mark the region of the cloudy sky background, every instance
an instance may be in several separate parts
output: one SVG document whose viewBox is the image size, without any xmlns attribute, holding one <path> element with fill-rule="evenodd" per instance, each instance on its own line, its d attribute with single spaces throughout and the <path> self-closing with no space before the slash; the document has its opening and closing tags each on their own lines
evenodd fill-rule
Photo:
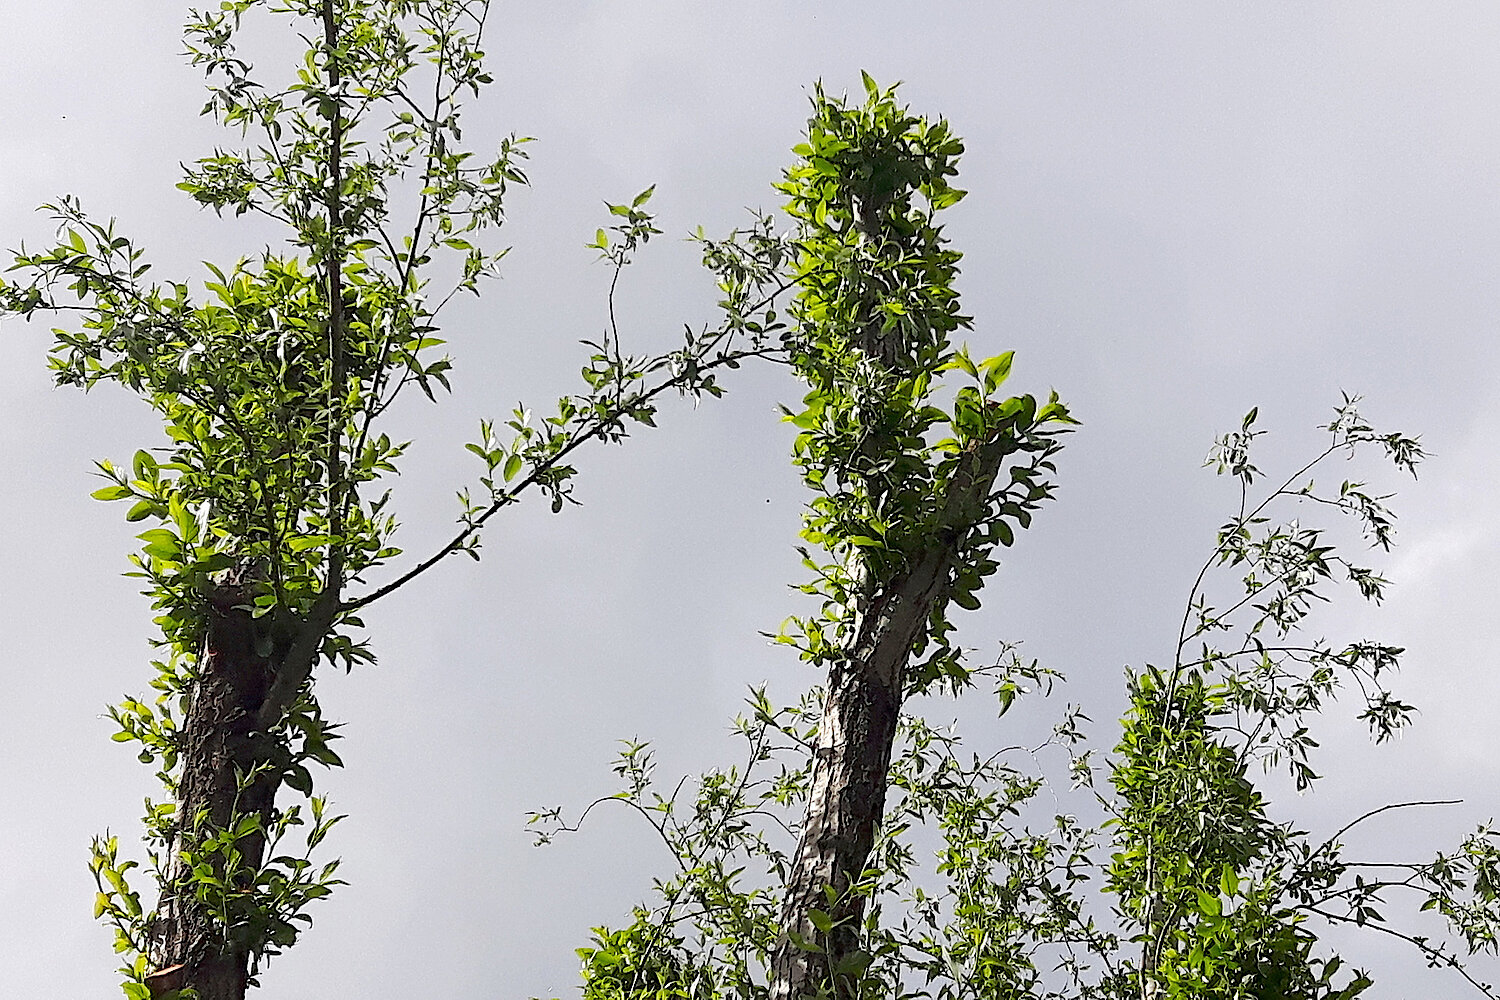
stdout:
<svg viewBox="0 0 1500 1000">
<path fill-rule="evenodd" d="M 479 419 L 575 390 L 583 339 L 600 331 L 608 276 L 584 248 L 604 209 L 655 182 L 662 238 L 625 280 L 620 302 L 627 345 L 658 351 L 713 314 L 713 286 L 680 236 L 699 224 L 720 234 L 763 205 L 804 124 L 811 81 L 858 91 L 860 69 L 894 82 L 917 111 L 947 116 L 968 144 L 960 182 L 972 194 L 949 214 L 976 355 L 1016 349 L 1016 390 L 1059 390 L 1085 423 L 1061 456 L 1059 499 L 1016 544 L 962 635 L 984 653 L 1006 639 L 1071 677 L 1065 693 L 986 725 L 981 695 L 965 714 L 980 745 L 1015 742 L 1074 700 L 1093 715 L 1098 742 L 1112 743 L 1124 665 L 1166 660 L 1186 590 L 1236 494 L 1199 466 L 1212 438 L 1259 404 L 1268 473 L 1308 456 L 1341 390 L 1362 393 L 1375 425 L 1419 434 L 1432 455 L 1418 483 L 1378 480 L 1400 489 L 1398 550 L 1379 562 L 1396 587 L 1378 612 L 1341 602 L 1319 619 L 1334 640 L 1371 636 L 1410 648 L 1399 690 L 1423 709 L 1417 728 L 1393 745 L 1373 749 L 1338 708 L 1323 728 L 1325 784 L 1312 797 L 1277 796 L 1282 812 L 1327 833 L 1366 809 L 1403 798 L 1465 798 L 1463 806 L 1381 820 L 1360 841 L 1373 855 L 1423 858 L 1497 812 L 1500 505 L 1500 357 L 1493 330 L 1500 311 L 1500 8 L 1488 3 L 1032 4 L 553 1 L 496 5 L 488 47 L 496 83 L 472 109 L 470 137 L 479 149 L 511 131 L 534 136 L 532 186 L 512 196 L 505 278 L 446 317 L 457 372 L 454 397 L 399 414 L 414 447 L 397 489 L 407 552 L 423 555 L 450 532 L 454 491 L 477 474 L 463 446 Z M 609 793 L 617 738 L 654 739 L 665 779 L 731 759 L 726 725 L 751 682 L 790 695 L 813 678 L 758 636 L 794 610 L 801 494 L 774 404 L 800 395 L 781 371 L 744 369 L 720 403 L 669 406 L 659 431 L 583 456 L 578 507 L 553 518 L 539 502 L 516 510 L 488 534 L 483 564 L 455 560 L 369 614 L 380 666 L 320 683 L 327 714 L 346 721 L 345 770 L 319 778 L 347 819 L 330 843 L 350 884 L 315 910 L 316 928 L 265 976 L 265 995 L 291 1000 L 370 995 L 512 998 L 568 994 L 589 926 L 618 921 L 670 862 L 641 825 L 604 814 L 582 834 L 537 852 L 521 828 L 525 811 Z M 92 462 L 159 442 L 151 414 L 124 393 L 53 391 L 45 372 L 46 326 L 7 323 L 0 375 L 0 675 L 6 703 L 0 750 L 0 956 L 14 996 L 112 997 L 109 932 L 89 919 L 88 837 L 108 827 L 132 843 L 151 775 L 109 737 L 106 704 L 147 687 L 149 612 L 123 571 L 134 533 L 118 509 L 90 501 Z M 156 0 L 17 0 L 0 18 L 0 235 L 7 248 L 51 235 L 34 206 L 68 191 L 146 246 L 158 278 L 201 276 L 196 262 L 252 255 L 278 235 L 260 225 L 215 220 L 175 189 L 179 164 L 227 140 L 198 113 L 201 78 L 178 57 L 180 5 Z M 1380 940 L 1348 950 L 1378 976 L 1377 996 L 1463 995 L 1459 986 Z"/>
</svg>

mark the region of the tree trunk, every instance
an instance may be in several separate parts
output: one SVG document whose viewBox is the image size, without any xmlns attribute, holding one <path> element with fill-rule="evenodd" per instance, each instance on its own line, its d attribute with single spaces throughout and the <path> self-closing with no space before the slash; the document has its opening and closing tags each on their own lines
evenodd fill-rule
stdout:
<svg viewBox="0 0 1500 1000">
<path fill-rule="evenodd" d="M 214 854 L 209 864 L 231 893 L 238 882 L 248 890 L 263 861 L 267 830 L 284 768 L 274 757 L 285 755 L 258 723 L 277 670 L 277 653 L 286 654 L 285 644 L 273 649 L 267 619 L 251 618 L 246 589 L 236 583 L 211 592 L 205 639 L 181 732 L 181 775 L 177 788 L 176 825 L 166 871 L 168 877 L 151 930 L 149 955 L 154 971 L 147 981 L 155 997 L 189 986 L 204 1000 L 244 1000 L 250 973 L 250 928 L 229 923 L 196 895 L 191 871 L 181 857 L 182 850 L 198 851 L 204 840 L 230 828 L 248 816 L 260 817 L 259 829 L 236 841 L 237 863 L 227 872 L 223 854 Z"/>
<path fill-rule="evenodd" d="M 933 612 L 948 601 L 951 575 L 961 539 L 988 512 L 988 497 L 1006 450 L 994 443 L 968 452 L 948 486 L 943 529 L 902 573 L 876 587 L 859 612 L 850 647 L 831 669 L 813 763 L 808 804 L 786 891 L 782 917 L 783 933 L 772 961 L 770 1000 L 795 1000 L 827 986 L 836 998 L 852 997 L 858 976 L 866 895 L 849 890 L 865 871 L 883 815 L 893 745 L 906 688 L 906 671 L 914 648 L 924 636 Z M 820 933 L 812 916 L 814 910 L 827 914 L 833 925 L 829 934 Z M 813 953 L 798 946 L 790 932 L 824 950 Z"/>
</svg>

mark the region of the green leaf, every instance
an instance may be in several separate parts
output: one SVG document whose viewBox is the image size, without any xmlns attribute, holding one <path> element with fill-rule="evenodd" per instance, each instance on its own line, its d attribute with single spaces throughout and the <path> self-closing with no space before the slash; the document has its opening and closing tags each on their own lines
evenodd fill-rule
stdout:
<svg viewBox="0 0 1500 1000">
<path fill-rule="evenodd" d="M 504 481 L 508 483 L 513 480 L 520 471 L 523 465 L 523 458 L 518 454 L 512 454 L 506 458 L 502 472 Z"/>
<path fill-rule="evenodd" d="M 125 498 L 133 495 L 131 490 L 127 487 L 119 485 L 113 485 L 94 491 L 91 495 L 92 499 L 103 501 L 112 501 Z"/>
<path fill-rule="evenodd" d="M 163 528 L 153 528 L 136 536 L 146 542 L 143 551 L 154 558 L 164 560 L 175 560 L 181 553 L 181 542 L 177 535 L 169 529 Z"/>
<path fill-rule="evenodd" d="M 1008 351 L 1000 355 L 985 360 L 981 365 L 986 395 L 992 393 L 1007 379 L 1012 367 L 1014 351 Z"/>
<path fill-rule="evenodd" d="M 966 195 L 968 191 L 951 188 L 946 188 L 940 191 L 935 191 L 930 199 L 932 207 L 936 212 L 948 208 L 962 200 Z"/>
<path fill-rule="evenodd" d="M 800 951 L 811 953 L 821 954 L 825 950 L 814 942 L 809 940 L 802 935 L 794 928 L 789 928 L 787 931 L 788 937 L 792 944 Z"/>
<path fill-rule="evenodd" d="M 286 785 L 306 795 L 310 795 L 313 787 L 311 774 L 305 766 L 298 764 L 287 771 L 283 779 Z"/>
<path fill-rule="evenodd" d="M 823 409 L 809 409 L 796 414 L 790 415 L 784 418 L 800 429 L 811 430 L 817 426 Z"/>
<path fill-rule="evenodd" d="M 978 377 L 978 370 L 969 355 L 966 348 L 960 348 L 942 368 L 947 369 L 956 369 L 961 370 L 974 377 Z"/>
<path fill-rule="evenodd" d="M 1239 879 L 1234 867 L 1226 863 L 1221 870 L 1220 888 L 1223 894 L 1227 897 L 1233 898 L 1237 895 L 1239 886 Z"/>
<path fill-rule="evenodd" d="M 287 541 L 288 548 L 295 553 L 313 548 L 322 547 L 338 541 L 337 536 L 323 534 L 293 537 Z"/>
<path fill-rule="evenodd" d="M 126 520 L 132 522 L 140 521 L 160 511 L 160 505 L 151 500 L 143 499 L 133 505 L 126 514 Z"/>
</svg>

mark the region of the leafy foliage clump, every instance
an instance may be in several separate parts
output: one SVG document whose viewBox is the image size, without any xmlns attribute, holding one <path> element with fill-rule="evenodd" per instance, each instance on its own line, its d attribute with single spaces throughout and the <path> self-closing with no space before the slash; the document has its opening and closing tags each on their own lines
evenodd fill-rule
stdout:
<svg viewBox="0 0 1500 1000">
<path fill-rule="evenodd" d="M 799 157 L 777 189 L 788 196 L 786 211 L 796 223 L 796 295 L 785 340 L 791 365 L 809 387 L 800 410 L 785 412 L 798 431 L 792 458 L 813 493 L 801 537 L 834 557 L 826 564 L 804 549 L 804 561 L 816 577 L 801 589 L 824 598 L 820 615 L 790 619 L 781 638 L 812 664 L 825 667 L 845 654 L 861 614 L 885 584 L 938 553 L 953 566 L 945 575 L 945 595 L 913 653 L 922 659 L 908 670 L 908 687 L 915 693 L 942 679 L 962 681 L 961 653 L 949 641 L 948 600 L 967 610 L 979 607 L 978 590 L 999 565 L 991 556 L 996 545 L 1009 545 L 1052 491 L 1046 478 L 1059 445 L 1054 425 L 1073 422 L 1055 393 L 1040 405 L 1030 394 L 1001 399 L 997 394 L 1012 368 L 1012 351 L 976 362 L 951 337 L 971 325 L 954 288 L 961 254 L 950 246 L 935 216 L 964 197 L 950 182 L 964 146 L 945 121 L 916 117 L 866 75 L 866 102 L 855 106 L 816 90 L 806 141 L 792 150 Z M 1009 480 L 995 489 L 978 489 L 972 481 L 1012 459 Z M 944 384 L 950 370 L 974 380 L 953 390 Z"/>
</svg>

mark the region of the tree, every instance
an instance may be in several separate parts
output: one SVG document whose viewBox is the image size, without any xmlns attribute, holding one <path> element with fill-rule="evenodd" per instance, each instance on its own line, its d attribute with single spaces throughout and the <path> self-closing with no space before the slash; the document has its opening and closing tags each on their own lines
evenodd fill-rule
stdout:
<svg viewBox="0 0 1500 1000">
<path fill-rule="evenodd" d="M 1241 499 L 1191 588 L 1172 664 L 1129 673 L 1130 708 L 1107 762 L 1087 746 L 1083 712 L 1070 708 L 1044 745 L 972 752 L 955 731 L 906 710 L 895 727 L 881 825 L 859 878 L 845 880 L 865 903 L 852 932 L 835 921 L 844 897 L 832 890 L 808 914 L 808 936 L 781 924 L 782 900 L 797 901 L 794 863 L 818 803 L 813 776 L 832 697 L 822 687 L 784 708 L 756 689 L 736 726 L 746 750 L 741 764 L 705 772 L 687 795 L 658 793 L 648 744 L 628 743 L 616 768 L 626 783 L 614 797 L 650 822 L 679 864 L 624 928 L 600 927 L 581 955 L 588 999 L 762 997 L 775 987 L 786 938 L 807 955 L 801 996 L 1151 1000 L 1157 998 L 1352 1000 L 1374 984 L 1321 942 L 1315 928 L 1348 925 L 1406 943 L 1436 969 L 1450 970 L 1480 997 L 1498 995 L 1467 963 L 1470 955 L 1496 954 L 1500 912 L 1500 833 L 1484 824 L 1451 850 L 1392 858 L 1350 858 L 1344 840 L 1350 829 L 1391 811 L 1446 804 L 1432 801 L 1396 802 L 1364 812 L 1321 841 L 1273 816 L 1254 766 L 1286 770 L 1300 789 L 1313 787 L 1314 717 L 1352 687 L 1375 740 L 1389 739 L 1413 712 L 1386 687 L 1403 650 L 1366 639 L 1339 644 L 1303 635 L 1310 608 L 1341 582 L 1377 601 L 1387 581 L 1341 554 L 1326 528 L 1272 516 L 1277 507 L 1330 510 L 1358 525 L 1381 549 L 1391 544 L 1392 515 L 1383 496 L 1354 480 L 1320 492 L 1311 476 L 1331 459 L 1376 449 L 1401 469 L 1414 470 L 1422 452 L 1414 438 L 1374 431 L 1347 397 L 1334 413 L 1325 450 L 1255 499 L 1250 490 L 1260 473 L 1249 459 L 1257 413 L 1217 444 L 1209 462 L 1240 480 Z M 1011 653 L 951 684 L 954 693 L 988 680 L 1003 715 L 1025 691 L 1050 691 L 1058 676 Z M 1066 779 L 1091 795 L 1098 819 L 1047 810 L 1049 797 L 1067 796 L 1062 776 L 1041 769 L 1039 753 L 1049 747 L 1068 750 Z M 1444 938 L 1389 912 L 1401 899 L 1443 918 Z M 533 816 L 540 841 L 580 828 L 553 809 Z M 933 866 L 923 866 L 917 852 L 936 843 Z"/>
<path fill-rule="evenodd" d="M 818 612 L 789 622 L 779 638 L 826 674 L 827 684 L 787 709 L 757 691 L 741 724 L 747 764 L 706 774 L 687 810 L 652 791 L 649 747 L 626 747 L 621 799 L 653 822 L 682 865 L 626 928 L 601 928 L 583 953 L 586 996 L 801 996 L 1356 997 L 1370 981 L 1319 950 L 1309 918 L 1353 922 L 1404 938 L 1436 964 L 1460 966 L 1452 950 L 1388 923 L 1377 902 L 1403 888 L 1445 916 L 1470 952 L 1494 948 L 1500 855 L 1488 829 L 1437 861 L 1368 868 L 1344 860 L 1338 834 L 1323 844 L 1274 821 L 1249 765 L 1286 763 L 1300 783 L 1315 780 L 1305 722 L 1352 678 L 1378 737 L 1394 731 L 1409 710 L 1383 687 L 1400 651 L 1374 643 L 1294 642 L 1308 608 L 1338 573 L 1375 600 L 1383 582 L 1300 524 L 1269 522 L 1269 505 L 1296 501 L 1353 515 L 1380 545 L 1390 542 L 1385 498 L 1351 482 L 1329 495 L 1298 484 L 1324 459 L 1373 446 L 1410 471 L 1421 454 L 1414 439 L 1374 432 L 1346 399 L 1327 451 L 1251 507 L 1253 413 L 1217 454 L 1245 490 L 1192 593 L 1172 665 L 1132 675 L 1130 715 L 1098 796 L 1101 824 L 1056 814 L 1034 827 L 1044 776 L 965 752 L 960 739 L 911 711 L 912 698 L 993 682 L 1002 710 L 1055 675 L 1012 655 L 974 667 L 954 642 L 950 606 L 974 607 L 994 554 L 1051 494 L 1052 460 L 1070 417 L 1058 399 L 998 398 L 1012 356 L 975 361 L 950 338 L 966 325 L 951 284 L 959 262 L 934 217 L 962 195 L 949 183 L 961 145 L 943 122 L 914 117 L 868 77 L 863 106 L 816 93 L 809 135 L 783 185 L 798 232 L 783 239 L 768 220 L 703 249 L 724 295 L 725 320 L 661 357 L 627 357 L 613 328 L 592 349 L 584 390 L 539 424 L 518 408 L 503 441 L 488 422 L 470 447 L 486 468 L 450 542 L 403 567 L 387 495 L 378 489 L 405 449 L 386 432 L 391 402 L 413 384 L 432 397 L 448 371 L 426 293 L 442 252 L 460 255 L 454 290 L 474 291 L 500 260 L 468 237 L 500 223 L 506 186 L 525 182 L 521 138 L 476 169 L 459 146 L 459 96 L 485 82 L 479 48 L 488 5 L 480 0 L 237 0 L 189 22 L 190 52 L 212 75 L 210 112 L 262 144 L 198 160 L 182 186 L 215 211 L 260 212 L 288 226 L 290 251 L 214 270 L 200 305 L 186 283 L 146 284 L 142 250 L 65 199 L 53 207 L 63 234 L 56 247 L 16 258 L 24 280 L 0 288 L 12 313 L 77 312 L 79 328 L 59 332 L 54 365 L 62 384 L 123 383 L 162 415 L 170 443 L 121 466 L 101 462 L 101 500 L 130 500 L 127 519 L 149 522 L 135 566 L 161 614 L 155 698 L 118 707 L 119 736 L 157 766 L 171 801 L 147 808 L 155 902 L 148 913 L 114 838 L 95 844 L 98 913 L 116 927 L 130 996 L 242 997 L 266 959 L 292 945 L 338 873 L 310 856 L 337 821 L 313 792 L 313 764 L 339 764 L 312 685 L 317 665 L 355 668 L 373 655 L 358 633 L 360 611 L 458 552 L 476 555 L 481 529 L 530 490 L 564 508 L 580 447 L 652 422 L 663 393 L 718 394 L 717 371 L 756 356 L 782 357 L 807 381 L 794 460 L 814 493 L 803 532 Z M 260 8 L 308 29 L 306 62 L 295 83 L 264 88 L 233 45 L 242 17 Z M 648 191 L 610 210 L 617 223 L 593 244 L 617 274 L 653 234 Z M 941 842 L 934 890 L 925 889 L 912 833 L 930 823 Z M 1214 566 L 1244 567 L 1237 593 L 1216 610 L 1204 585 Z M 405 169 L 417 174 L 415 217 L 399 231 L 393 192 Z M 1083 717 L 1070 712 L 1053 737 L 1064 748 L 1081 742 Z M 785 327 L 772 304 L 792 287 L 798 292 Z M 1089 757 L 1077 755 L 1070 774 L 1093 788 Z M 283 846 L 303 826 L 307 852 Z M 974 382 L 946 391 L 950 371 Z M 537 815 L 544 837 L 560 813 Z M 309 801 L 286 805 L 283 785 Z M 428 65 L 433 89 L 413 86 Z"/>
<path fill-rule="evenodd" d="M 573 454 L 588 441 L 621 441 L 635 424 L 651 425 L 663 394 L 719 395 L 719 370 L 777 351 L 774 303 L 783 247 L 763 221 L 705 249 L 723 290 L 724 322 L 688 334 L 681 348 L 656 357 L 626 355 L 613 326 L 591 349 L 584 392 L 559 399 L 556 414 L 535 422 L 522 406 L 499 432 L 488 421 L 469 448 L 485 464 L 476 491 L 463 492 L 460 523 L 447 545 L 403 567 L 383 478 L 393 473 L 406 446 L 387 432 L 392 402 L 413 388 L 432 398 L 449 383 L 436 316 L 456 292 L 476 292 L 505 256 L 471 241 L 503 221 L 506 191 L 524 183 L 525 138 L 511 136 L 482 161 L 462 147 L 462 100 L 488 82 L 480 49 L 489 0 L 230 0 L 210 12 L 191 12 L 185 30 L 190 59 L 208 74 L 210 98 L 203 111 L 248 141 L 195 161 L 178 187 L 214 211 L 264 215 L 286 227 L 286 248 L 211 270 L 200 302 L 187 282 L 150 283 L 143 250 L 67 197 L 48 207 L 60 227 L 55 247 L 15 255 L 20 279 L 0 286 L 0 311 L 73 314 L 76 328 L 57 331 L 52 364 L 59 385 L 119 383 L 142 397 L 162 417 L 167 444 L 138 451 L 127 466 L 100 461 L 101 501 L 129 501 L 126 520 L 150 524 L 132 561 L 158 613 L 152 699 L 130 698 L 112 712 L 121 742 L 139 742 L 141 761 L 156 765 L 167 799 L 148 805 L 145 821 L 155 905 L 144 904 L 114 836 L 95 843 L 96 914 L 114 924 L 130 997 L 241 998 L 267 959 L 292 945 L 311 919 L 305 908 L 339 884 L 336 862 L 315 865 L 310 855 L 338 821 L 314 792 L 313 765 L 338 766 L 336 725 L 324 719 L 313 688 L 318 664 L 351 670 L 374 659 L 359 620 L 361 611 L 459 552 L 478 558 L 482 528 L 529 492 L 543 494 L 559 512 L 570 498 Z M 284 85 L 267 85 L 236 43 L 245 17 L 287 18 L 306 44 L 303 62 Z M 593 245 L 618 274 L 654 234 L 646 190 L 613 213 Z M 432 295 L 445 254 L 457 264 L 441 298 Z M 305 828 L 305 851 L 289 846 L 296 827 Z M 283 788 L 302 794 L 306 803 L 286 804 Z"/>
<path fill-rule="evenodd" d="M 1368 640 L 1333 643 L 1304 635 L 1311 609 L 1340 581 L 1378 603 L 1387 581 L 1342 553 L 1315 515 L 1328 510 L 1353 522 L 1375 548 L 1390 549 L 1394 520 L 1383 496 L 1357 480 L 1320 490 L 1313 477 L 1332 459 L 1374 450 L 1413 476 L 1423 453 L 1416 438 L 1374 430 L 1347 396 L 1326 428 L 1327 446 L 1273 488 L 1256 495 L 1256 411 L 1217 443 L 1208 463 L 1239 481 L 1240 500 L 1190 589 L 1171 664 L 1128 674 L 1129 711 L 1099 787 L 1077 709 L 1064 716 L 1047 744 L 1069 749 L 1069 778 L 1092 795 L 1099 819 L 1041 811 L 1038 794 L 1057 778 L 1009 764 L 1007 747 L 984 758 L 906 707 L 914 696 L 992 683 L 1003 714 L 1026 689 L 1050 689 L 1057 675 L 1010 653 L 990 665 L 966 666 L 953 639 L 947 606 L 973 607 L 995 543 L 1009 544 L 1050 490 L 1051 461 L 1069 414 L 1057 401 L 990 398 L 1011 368 L 1008 354 L 976 364 L 947 335 L 965 325 L 949 283 L 959 261 L 931 219 L 961 195 L 947 184 L 961 146 L 945 126 L 912 116 L 866 77 L 867 102 L 858 108 L 816 91 L 808 137 L 781 187 L 798 222 L 798 293 L 787 338 L 793 365 L 808 385 L 793 456 L 812 492 L 802 538 L 832 555 L 828 564 L 803 551 L 821 612 L 789 621 L 778 638 L 826 673 L 824 683 L 787 708 L 755 689 L 736 728 L 746 745 L 742 764 L 706 772 L 688 796 L 656 792 L 649 744 L 629 742 L 616 768 L 626 785 L 615 797 L 649 821 L 678 863 L 624 928 L 599 927 L 583 956 L 586 998 L 822 997 L 1277 998 L 1352 1000 L 1373 984 L 1322 945 L 1312 927 L 1349 924 L 1407 942 L 1432 966 L 1453 969 L 1484 997 L 1497 995 L 1463 960 L 1500 947 L 1500 837 L 1487 825 L 1435 859 L 1349 860 L 1342 838 L 1356 825 L 1391 810 L 1438 804 L 1400 801 L 1361 815 L 1322 842 L 1274 818 L 1253 770 L 1285 768 L 1300 791 L 1314 786 L 1312 719 L 1351 686 L 1377 742 L 1408 723 L 1413 710 L 1386 687 L 1403 650 Z M 1450 940 L 1435 939 L 1385 915 L 1393 895 L 1405 893 L 1445 919 Z M 554 808 L 532 816 L 540 841 L 579 828 Z M 943 410 L 929 398 L 949 370 L 973 377 Z M 939 844 L 930 872 L 916 859 L 921 829 Z M 1304 518 L 1278 519 L 1285 506 L 1301 507 Z"/>
<path fill-rule="evenodd" d="M 795 458 L 809 487 L 817 491 L 802 536 L 834 557 L 832 564 L 811 563 L 817 577 L 808 589 L 823 598 L 822 613 L 796 622 L 788 638 L 808 661 L 828 670 L 827 692 L 809 778 L 808 804 L 788 880 L 780 940 L 772 964 L 772 998 L 802 996 L 814 983 L 843 978 L 869 961 L 859 941 L 868 888 L 861 886 L 881 821 L 897 722 L 905 699 L 941 682 L 960 683 L 965 673 L 958 650 L 949 641 L 948 605 L 977 607 L 976 590 L 997 565 L 990 557 L 1051 493 L 1047 475 L 1058 443 L 1048 424 L 1070 422 L 1056 396 L 1040 407 L 1032 397 L 994 398 L 1012 363 L 1009 353 L 976 364 L 950 344 L 950 333 L 968 324 L 952 286 L 959 255 L 947 247 L 933 216 L 962 197 L 948 182 L 962 147 L 944 122 L 914 119 L 866 75 L 868 103 L 855 109 L 817 93 L 807 141 L 781 189 L 790 196 L 789 213 L 802 224 L 794 330 L 788 338 L 794 367 L 810 386 L 803 412 L 788 415 L 800 429 Z M 934 405 L 944 371 L 965 371 L 977 384 L 957 390 L 949 411 Z M 1008 481 L 996 483 L 1009 462 Z"/>
</svg>

